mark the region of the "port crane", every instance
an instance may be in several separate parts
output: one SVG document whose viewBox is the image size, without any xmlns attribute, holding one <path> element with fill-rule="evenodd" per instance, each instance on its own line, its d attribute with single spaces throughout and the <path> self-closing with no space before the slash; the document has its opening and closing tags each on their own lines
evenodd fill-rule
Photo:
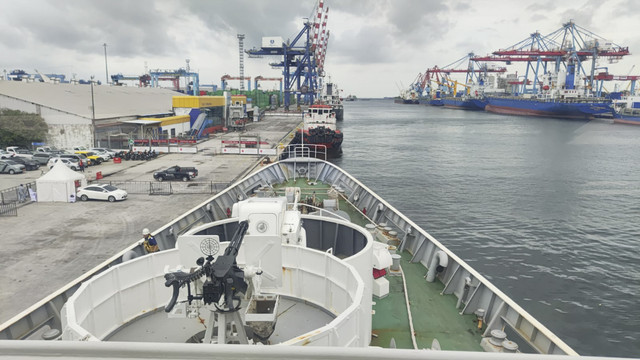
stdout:
<svg viewBox="0 0 640 360">
<path fill-rule="evenodd" d="M 259 82 L 262 81 L 278 81 L 279 83 L 280 100 L 282 103 L 283 89 L 283 78 L 281 77 L 264 77 L 259 75 L 254 78 L 254 88 L 257 90 L 259 86 Z"/>
<path fill-rule="evenodd" d="M 118 86 L 123 85 L 122 81 L 138 81 L 140 87 L 147 87 L 151 81 L 151 77 L 149 74 L 139 75 L 135 75 L 129 76 L 119 73 L 114 75 L 111 75 L 112 83 Z"/>
<path fill-rule="evenodd" d="M 175 87 L 179 92 L 180 86 L 180 78 L 185 77 L 188 84 L 192 85 L 193 93 L 195 95 L 199 95 L 199 74 L 181 68 L 176 70 L 165 70 L 157 69 L 150 72 L 151 82 L 151 87 L 159 87 L 159 80 L 165 80 L 172 81 Z"/>
<path fill-rule="evenodd" d="M 324 0 L 319 0 L 315 9 L 316 17 L 313 23 L 305 20 L 303 27 L 292 41 L 284 41 L 279 37 L 263 37 L 261 48 L 256 48 L 246 51 L 251 57 L 274 56 L 282 57 L 282 61 L 269 64 L 273 67 L 283 67 L 284 99 L 285 109 L 289 109 L 291 93 L 297 95 L 297 103 L 300 104 L 303 97 L 305 103 L 312 104 L 317 96 L 318 86 L 318 77 L 324 74 L 323 66 L 329 34 L 326 28 L 328 9 L 324 7 Z"/>
<path fill-rule="evenodd" d="M 630 81 L 630 95 L 635 95 L 636 83 L 640 78 L 640 76 L 636 75 L 614 75 L 607 72 L 600 72 L 593 78 L 597 81 L 596 92 L 596 96 L 601 96 L 603 88 L 603 81 Z"/>
<path fill-rule="evenodd" d="M 503 62 L 508 65 L 514 62 L 526 62 L 526 69 L 519 93 L 537 93 L 544 74 L 552 71 L 557 74 L 560 70 L 565 70 L 569 75 L 567 85 L 568 90 L 574 88 L 574 80 L 581 73 L 586 80 L 586 89 L 595 89 L 595 76 L 596 62 L 597 58 L 605 58 L 613 63 L 630 54 L 628 48 L 613 43 L 577 25 L 573 21 L 569 21 L 553 32 L 544 36 L 538 31 L 531 33 L 529 37 L 509 47 L 495 51 L 491 55 L 474 57 L 474 60 L 490 62 L 492 61 Z"/>
<path fill-rule="evenodd" d="M 439 90 L 446 93 L 451 91 L 455 97 L 457 93 L 458 86 L 462 86 L 468 91 L 470 83 L 475 83 L 483 86 L 489 73 L 504 73 L 507 71 L 506 67 L 492 67 L 487 64 L 475 59 L 475 54 L 471 52 L 465 56 L 449 64 L 442 68 L 434 67 L 426 70 L 424 75 L 418 77 L 419 84 L 414 82 L 414 87 L 420 93 L 426 90 L 428 94 L 431 92 L 430 85 L 432 81 L 439 85 Z M 454 80 L 449 76 L 453 73 L 462 73 L 466 74 L 464 83 Z"/>
<path fill-rule="evenodd" d="M 247 80 L 247 83 L 248 91 L 251 91 L 251 77 L 241 76 L 231 76 L 227 74 L 226 74 L 221 77 L 221 86 L 222 90 L 226 90 L 227 88 L 228 80 L 238 80 L 242 81 Z"/>
</svg>

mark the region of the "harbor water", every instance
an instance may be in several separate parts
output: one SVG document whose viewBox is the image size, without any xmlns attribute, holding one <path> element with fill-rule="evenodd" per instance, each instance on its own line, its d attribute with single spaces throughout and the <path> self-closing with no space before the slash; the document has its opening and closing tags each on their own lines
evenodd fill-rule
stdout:
<svg viewBox="0 0 640 360">
<path fill-rule="evenodd" d="M 585 121 L 509 116 L 424 106 L 395 104 L 392 100 L 361 100 L 345 103 L 344 121 L 340 124 L 344 133 L 343 156 L 333 161 L 380 195 L 481 273 L 580 354 L 628 357 L 640 357 L 640 164 L 640 126 L 614 124 L 603 121 Z"/>
</svg>

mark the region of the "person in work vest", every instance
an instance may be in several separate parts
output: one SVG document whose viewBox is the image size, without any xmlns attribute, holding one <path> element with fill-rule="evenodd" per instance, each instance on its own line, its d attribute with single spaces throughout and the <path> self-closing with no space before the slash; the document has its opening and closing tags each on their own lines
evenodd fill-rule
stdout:
<svg viewBox="0 0 640 360">
<path fill-rule="evenodd" d="M 149 253 L 151 253 L 159 251 L 159 246 L 158 248 L 157 242 L 154 236 L 150 234 L 150 233 L 149 229 L 145 228 L 142 233 L 144 238 L 143 245 L 145 250 Z"/>
</svg>

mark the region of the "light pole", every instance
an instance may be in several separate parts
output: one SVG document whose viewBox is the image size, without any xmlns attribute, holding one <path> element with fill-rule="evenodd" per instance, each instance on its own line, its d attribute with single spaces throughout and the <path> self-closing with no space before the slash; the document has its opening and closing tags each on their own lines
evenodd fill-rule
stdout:
<svg viewBox="0 0 640 360">
<path fill-rule="evenodd" d="M 94 92 L 94 81 L 95 75 L 94 77 L 92 74 L 90 83 L 91 91 L 91 99 L 92 119 L 91 117 L 92 128 L 94 140 L 94 147 L 95 145 L 96 136 L 95 127 L 95 113 Z"/>
<path fill-rule="evenodd" d="M 105 43 L 102 45 L 104 46 L 105 62 L 106 79 L 106 83 L 108 86 L 109 82 L 109 79 L 107 63 L 107 44 Z"/>
</svg>

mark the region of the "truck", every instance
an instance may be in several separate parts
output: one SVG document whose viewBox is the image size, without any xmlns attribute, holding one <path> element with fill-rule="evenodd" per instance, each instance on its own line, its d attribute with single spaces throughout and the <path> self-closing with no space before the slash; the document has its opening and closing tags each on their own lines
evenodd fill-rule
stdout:
<svg viewBox="0 0 640 360">
<path fill-rule="evenodd" d="M 183 167 L 176 165 L 163 170 L 157 171 L 153 173 L 154 179 L 161 182 L 165 180 L 177 180 L 188 181 L 194 179 L 198 174 L 198 170 L 194 167 Z"/>
<path fill-rule="evenodd" d="M 41 153 L 53 155 L 56 155 L 64 153 L 65 152 L 52 146 L 39 146 L 41 147 L 37 147 L 35 153 Z"/>
<path fill-rule="evenodd" d="M 7 152 L 11 153 L 16 157 L 21 157 L 31 159 L 32 157 L 32 152 L 27 149 L 19 147 L 20 146 L 10 146 L 6 148 Z"/>
</svg>

